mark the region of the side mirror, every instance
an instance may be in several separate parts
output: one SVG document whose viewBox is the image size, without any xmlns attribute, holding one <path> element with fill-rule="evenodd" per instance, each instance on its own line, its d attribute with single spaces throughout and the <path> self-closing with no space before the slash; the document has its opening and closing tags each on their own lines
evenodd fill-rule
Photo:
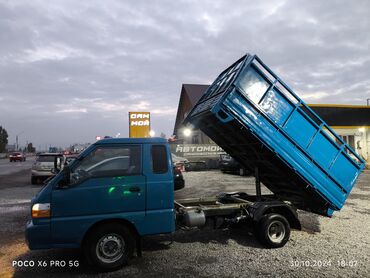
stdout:
<svg viewBox="0 0 370 278">
<path fill-rule="evenodd" d="M 54 159 L 54 173 L 59 173 L 61 169 L 61 157 L 56 156 Z"/>
<path fill-rule="evenodd" d="M 64 166 L 62 173 L 62 179 L 60 180 L 58 186 L 56 187 L 60 189 L 67 188 L 68 188 L 70 183 L 70 177 L 71 173 L 70 168 L 67 164 L 66 166 Z"/>
</svg>

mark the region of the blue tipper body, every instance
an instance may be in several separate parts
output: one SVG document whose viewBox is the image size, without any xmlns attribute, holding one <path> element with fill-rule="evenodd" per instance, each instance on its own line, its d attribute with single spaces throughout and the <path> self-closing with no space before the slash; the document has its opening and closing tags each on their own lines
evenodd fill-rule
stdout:
<svg viewBox="0 0 370 278">
<path fill-rule="evenodd" d="M 189 123 L 199 128 L 227 152 L 247 168 L 252 170 L 258 167 L 260 179 L 278 198 L 288 201 L 299 208 L 327 216 L 331 216 L 333 211 L 341 209 L 343 205 L 365 165 L 364 161 L 311 109 L 275 74 L 255 55 L 247 54 L 222 72 L 204 94 L 185 119 L 185 123 Z"/>
</svg>

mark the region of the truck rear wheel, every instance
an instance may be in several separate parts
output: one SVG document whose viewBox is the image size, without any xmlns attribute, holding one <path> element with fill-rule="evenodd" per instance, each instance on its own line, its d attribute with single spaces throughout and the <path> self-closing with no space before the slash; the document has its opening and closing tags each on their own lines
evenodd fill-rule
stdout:
<svg viewBox="0 0 370 278">
<path fill-rule="evenodd" d="M 283 215 L 272 213 L 266 215 L 258 222 L 256 228 L 255 226 L 254 232 L 256 237 L 261 243 L 267 247 L 272 248 L 277 248 L 282 247 L 286 244 L 289 239 L 290 235 L 290 227 L 289 223 Z"/>
<path fill-rule="evenodd" d="M 127 264 L 130 258 L 132 257 L 135 244 L 135 239 L 130 230 L 124 225 L 117 223 L 110 223 L 98 227 L 89 234 L 84 243 L 84 253 L 87 260 L 92 266 L 104 271 L 112 271 L 118 269 Z"/>
</svg>

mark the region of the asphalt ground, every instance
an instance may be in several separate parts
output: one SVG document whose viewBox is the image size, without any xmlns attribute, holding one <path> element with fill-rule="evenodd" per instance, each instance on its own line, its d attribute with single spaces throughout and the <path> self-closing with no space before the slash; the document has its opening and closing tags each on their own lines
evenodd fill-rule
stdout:
<svg viewBox="0 0 370 278">
<path fill-rule="evenodd" d="M 370 172 L 365 170 L 341 212 L 336 212 L 332 218 L 321 217 L 307 212 L 298 212 L 303 227 L 302 231 L 292 231 L 290 241 L 281 249 L 265 249 L 247 230 L 239 229 L 177 231 L 172 235 L 164 235 L 148 237 L 143 240 L 143 258 L 134 257 L 126 268 L 110 273 L 95 273 L 84 261 L 78 249 L 29 251 L 24 241 L 24 225 L 30 213 L 29 200 L 42 186 L 30 185 L 30 170 L 28 169 L 0 176 L 0 277 L 207 277 L 356 277 L 370 277 Z M 218 171 L 210 172 L 193 172 L 185 173 L 186 187 L 175 193 L 176 198 L 211 196 L 222 191 L 239 191 L 254 192 L 254 178 L 223 174 Z M 35 266 L 25 266 L 25 264 L 34 262 Z"/>
<path fill-rule="evenodd" d="M 26 157 L 26 161 L 24 162 L 16 161 L 18 162 L 9 162 L 9 160 L 8 158 L 4 158 L 0 159 L 0 175 L 5 175 L 15 173 L 21 171 L 21 170 L 30 169 L 30 168 L 32 164 L 35 160 L 35 157 L 29 156 L 31 157 Z"/>
</svg>

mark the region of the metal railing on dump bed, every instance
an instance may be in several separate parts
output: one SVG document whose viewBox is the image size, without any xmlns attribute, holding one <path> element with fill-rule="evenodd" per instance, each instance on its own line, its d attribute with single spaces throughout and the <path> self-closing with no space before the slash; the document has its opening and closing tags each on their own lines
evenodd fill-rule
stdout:
<svg viewBox="0 0 370 278">
<path fill-rule="evenodd" d="M 222 72 L 208 89 L 189 114 L 185 121 L 191 123 L 203 131 L 226 151 L 246 167 L 252 170 L 256 167 L 260 168 L 261 181 L 280 198 L 291 202 L 301 208 L 330 216 L 334 210 L 339 210 L 344 203 L 365 165 L 364 160 L 349 146 L 275 74 L 255 55 L 247 54 Z"/>
</svg>

